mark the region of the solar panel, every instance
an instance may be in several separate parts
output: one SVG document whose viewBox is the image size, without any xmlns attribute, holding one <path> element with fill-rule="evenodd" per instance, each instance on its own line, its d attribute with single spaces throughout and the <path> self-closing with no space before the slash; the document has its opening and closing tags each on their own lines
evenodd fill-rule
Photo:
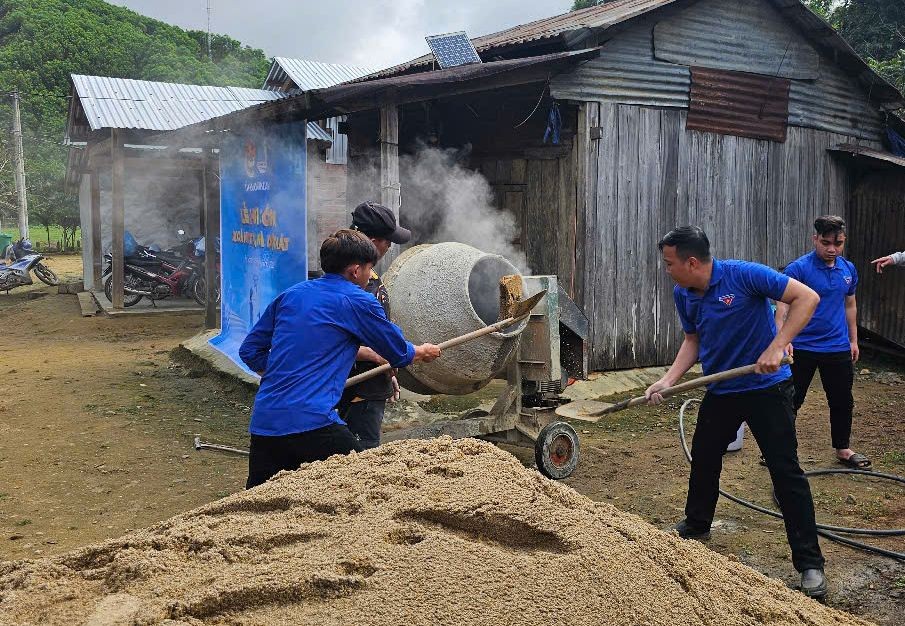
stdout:
<svg viewBox="0 0 905 626">
<path fill-rule="evenodd" d="M 458 66 L 482 62 L 472 43 L 464 31 L 460 32 L 429 36 L 425 38 L 439 65 L 442 69 Z"/>
</svg>

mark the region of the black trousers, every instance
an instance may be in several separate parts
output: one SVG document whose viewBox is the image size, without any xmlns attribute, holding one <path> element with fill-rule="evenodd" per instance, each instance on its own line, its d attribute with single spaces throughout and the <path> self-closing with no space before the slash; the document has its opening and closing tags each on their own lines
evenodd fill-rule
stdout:
<svg viewBox="0 0 905 626">
<path fill-rule="evenodd" d="M 353 433 L 344 425 L 333 424 L 307 432 L 280 436 L 269 436 L 251 435 L 249 462 L 249 473 L 246 485 L 246 490 L 265 482 L 282 470 L 296 470 L 301 464 L 325 459 L 336 454 L 347 454 L 353 451 L 364 450 Z"/>
<path fill-rule="evenodd" d="M 794 408 L 796 413 L 803 403 L 815 372 L 819 370 L 822 385 L 826 395 L 829 408 L 832 445 L 835 449 L 849 449 L 852 424 L 854 402 L 852 392 L 854 376 L 854 368 L 849 351 L 828 353 L 822 353 L 796 349 L 794 353 L 794 362 L 791 366 L 795 388 Z"/>
<path fill-rule="evenodd" d="M 739 393 L 717 395 L 708 392 L 701 403 L 693 441 L 691 471 L 685 512 L 688 525 L 695 530 L 705 531 L 710 528 L 716 508 L 723 455 L 728 444 L 733 441 L 742 422 L 746 421 L 765 458 L 784 519 L 786 532 L 792 555 L 793 564 L 798 571 L 823 567 L 824 561 L 818 542 L 813 501 L 808 482 L 798 462 L 793 403 L 794 388 L 790 380 L 766 389 Z"/>
<path fill-rule="evenodd" d="M 385 412 L 386 400 L 364 400 L 350 403 L 343 413 L 339 415 L 346 422 L 349 428 L 358 438 L 364 448 L 369 449 L 380 445 L 382 423 Z"/>
</svg>

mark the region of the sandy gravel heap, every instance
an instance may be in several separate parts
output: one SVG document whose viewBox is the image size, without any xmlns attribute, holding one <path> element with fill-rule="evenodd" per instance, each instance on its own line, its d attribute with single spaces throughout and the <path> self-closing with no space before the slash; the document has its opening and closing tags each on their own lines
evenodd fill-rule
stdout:
<svg viewBox="0 0 905 626">
<path fill-rule="evenodd" d="M 124 537 L 44 560 L 0 563 L 0 624 L 157 624 L 241 623 L 246 624 L 466 624 L 683 625 L 691 624 L 852 625 L 866 622 L 825 607 L 739 563 L 655 529 L 637 517 L 586 498 L 523 467 L 514 457 L 485 442 L 445 439 L 395 442 L 371 451 L 307 465 L 295 472 L 286 472 L 252 491 L 239 493 Z"/>
</svg>

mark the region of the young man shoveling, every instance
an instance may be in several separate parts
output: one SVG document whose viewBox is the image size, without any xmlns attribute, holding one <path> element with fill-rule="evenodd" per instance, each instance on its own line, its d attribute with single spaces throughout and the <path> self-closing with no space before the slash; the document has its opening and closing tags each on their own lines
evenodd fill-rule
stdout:
<svg viewBox="0 0 905 626">
<path fill-rule="evenodd" d="M 700 359 L 704 375 L 756 363 L 756 373 L 709 385 L 700 407 L 693 441 L 691 468 L 684 520 L 674 528 L 682 538 L 707 539 L 716 508 L 723 455 L 742 422 L 746 421 L 764 455 L 783 516 L 794 567 L 801 573 L 801 589 L 807 596 L 822 597 L 827 593 L 824 560 L 818 543 L 812 493 L 798 461 L 793 404 L 794 391 L 788 366 L 782 365 L 784 349 L 809 320 L 820 298 L 804 285 L 765 266 L 742 261 L 712 259 L 707 235 L 698 227 L 685 226 L 670 232 L 658 243 L 667 272 L 676 283 L 674 290 L 675 303 L 685 336 L 674 362 L 664 377 L 645 391 L 651 405 L 663 401 L 659 392 L 671 387 Z M 777 334 L 769 299 L 789 304 L 788 316 L 781 332 Z"/>
<path fill-rule="evenodd" d="M 259 485 L 282 470 L 295 470 L 300 464 L 364 449 L 334 409 L 340 399 L 346 379 L 361 345 L 369 346 L 395 367 L 404 367 L 417 360 L 430 361 L 440 356 L 440 349 L 432 344 L 413 345 L 404 338 L 400 329 L 389 321 L 381 304 L 365 289 L 379 254 L 371 240 L 360 232 L 341 230 L 324 241 L 320 251 L 321 266 L 326 275 L 321 278 L 299 283 L 282 293 L 269 305 L 240 348 L 240 358 L 262 377 L 250 421 L 251 440 L 247 489 Z"/>
</svg>

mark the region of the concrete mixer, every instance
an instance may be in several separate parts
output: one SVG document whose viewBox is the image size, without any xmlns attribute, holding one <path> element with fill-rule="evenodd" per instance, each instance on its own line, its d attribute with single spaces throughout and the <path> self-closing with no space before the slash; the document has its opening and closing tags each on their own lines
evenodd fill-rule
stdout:
<svg viewBox="0 0 905 626">
<path fill-rule="evenodd" d="M 489 411 L 473 410 L 453 420 L 438 422 L 387 433 L 384 440 L 441 436 L 478 437 L 503 443 L 533 445 L 538 469 L 550 478 L 561 479 L 570 475 L 578 463 L 579 438 L 569 424 L 555 421 L 555 409 L 569 378 L 586 378 L 588 321 L 570 298 L 560 291 L 556 276 L 524 276 L 506 259 L 463 244 L 453 242 L 415 246 L 401 253 L 382 277 L 390 296 L 390 317 L 413 343 L 439 342 L 484 328 L 506 316 L 505 304 L 548 290 L 525 321 L 445 351 L 441 358 L 429 363 L 417 363 L 399 372 L 398 378 L 404 388 L 423 394 L 465 395 L 481 389 L 494 379 L 505 379 L 508 383 Z"/>
</svg>

